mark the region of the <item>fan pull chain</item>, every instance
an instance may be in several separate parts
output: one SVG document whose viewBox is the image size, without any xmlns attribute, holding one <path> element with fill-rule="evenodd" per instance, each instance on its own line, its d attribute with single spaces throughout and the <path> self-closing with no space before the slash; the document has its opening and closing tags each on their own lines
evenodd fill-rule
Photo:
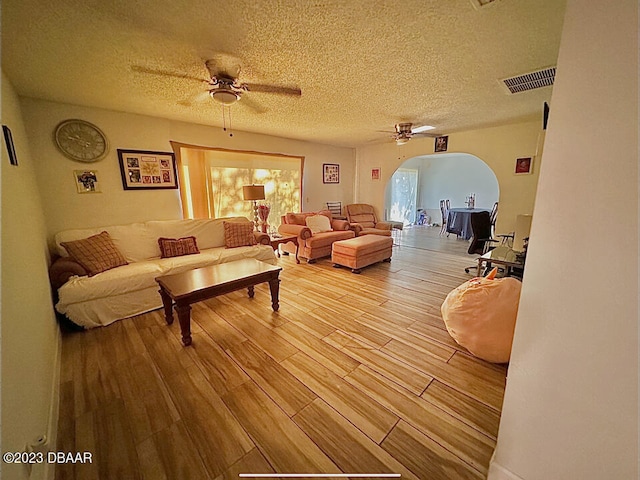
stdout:
<svg viewBox="0 0 640 480">
<path fill-rule="evenodd" d="M 227 112 L 229 119 L 229 136 L 233 138 L 231 119 L 231 111 L 230 107 L 226 107 L 228 108 Z M 226 121 L 225 107 L 223 104 L 222 108 L 223 120 L 223 131 L 227 132 Z"/>
</svg>

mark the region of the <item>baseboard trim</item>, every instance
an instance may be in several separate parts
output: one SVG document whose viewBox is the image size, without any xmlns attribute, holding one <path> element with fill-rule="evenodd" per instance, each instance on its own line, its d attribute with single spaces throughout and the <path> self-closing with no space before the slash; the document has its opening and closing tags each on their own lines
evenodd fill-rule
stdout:
<svg viewBox="0 0 640 480">
<path fill-rule="evenodd" d="M 47 427 L 48 451 L 57 451 L 57 437 L 59 416 L 60 396 L 60 387 L 62 355 L 62 337 L 60 329 L 57 329 L 57 344 L 54 362 L 51 397 L 50 402 L 49 421 Z M 42 478 L 46 480 L 54 480 L 55 474 L 55 463 L 45 462 L 44 474 Z"/>
<path fill-rule="evenodd" d="M 523 479 L 509 470 L 499 464 L 492 459 L 490 464 L 488 473 L 487 480 L 523 480 Z"/>
</svg>

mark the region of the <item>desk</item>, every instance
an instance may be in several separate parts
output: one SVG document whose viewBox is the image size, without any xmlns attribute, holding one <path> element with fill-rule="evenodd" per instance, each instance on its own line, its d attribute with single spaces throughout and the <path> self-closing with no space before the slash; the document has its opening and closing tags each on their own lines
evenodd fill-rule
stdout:
<svg viewBox="0 0 640 480">
<path fill-rule="evenodd" d="M 510 274 L 512 268 L 517 268 L 524 269 L 524 259 L 518 256 L 518 253 L 507 246 L 498 246 L 478 258 L 478 265 L 477 276 L 480 277 L 482 273 L 482 265 L 486 263 L 486 268 L 491 268 L 492 264 L 502 265 L 506 267 L 506 277 Z"/>
<path fill-rule="evenodd" d="M 471 218 L 471 214 L 481 212 L 490 212 L 489 210 L 476 208 L 472 209 L 466 208 L 451 208 L 448 213 L 446 229 L 447 233 L 453 233 L 460 237 L 465 238 L 463 239 L 468 240 L 472 237 Z"/>
</svg>

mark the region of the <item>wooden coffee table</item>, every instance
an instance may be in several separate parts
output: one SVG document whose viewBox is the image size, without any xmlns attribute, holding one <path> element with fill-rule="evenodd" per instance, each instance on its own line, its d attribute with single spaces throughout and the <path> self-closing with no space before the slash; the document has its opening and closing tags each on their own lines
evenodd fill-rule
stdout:
<svg viewBox="0 0 640 480">
<path fill-rule="evenodd" d="M 159 291 L 162 298 L 167 324 L 173 324 L 173 306 L 174 302 L 180 325 L 183 345 L 187 346 L 192 343 L 190 328 L 190 316 L 191 304 L 248 287 L 248 298 L 254 298 L 254 286 L 261 283 L 268 282 L 270 288 L 273 311 L 279 311 L 279 274 L 282 268 L 253 259 L 245 259 L 217 265 L 190 270 L 182 273 L 160 276 L 155 279 L 160 287 Z"/>
</svg>

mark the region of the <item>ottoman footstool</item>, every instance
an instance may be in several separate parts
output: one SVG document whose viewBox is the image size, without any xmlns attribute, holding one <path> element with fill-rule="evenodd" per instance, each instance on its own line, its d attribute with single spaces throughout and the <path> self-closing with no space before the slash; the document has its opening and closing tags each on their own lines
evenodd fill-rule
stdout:
<svg viewBox="0 0 640 480">
<path fill-rule="evenodd" d="M 375 235 L 365 235 L 346 240 L 337 241 L 332 244 L 332 252 L 331 259 L 335 267 L 344 266 L 352 269 L 352 273 L 360 273 L 360 269 L 381 261 L 391 262 L 393 240 L 391 237 Z"/>
</svg>

